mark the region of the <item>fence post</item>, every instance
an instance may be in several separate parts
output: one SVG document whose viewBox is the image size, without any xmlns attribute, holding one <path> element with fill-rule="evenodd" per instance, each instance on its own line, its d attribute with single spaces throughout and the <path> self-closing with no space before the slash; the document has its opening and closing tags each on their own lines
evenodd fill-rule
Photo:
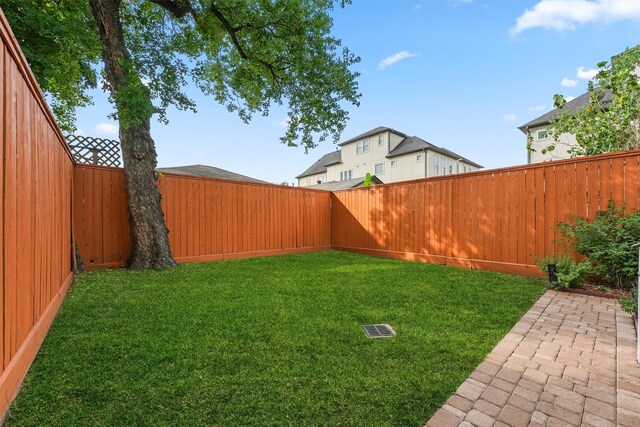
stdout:
<svg viewBox="0 0 640 427">
<path fill-rule="evenodd" d="M 640 317 L 638 317 L 638 325 L 636 333 L 637 333 L 637 362 L 640 363 Z M 638 278 L 638 287 L 640 292 L 640 242 L 632 246 L 633 248 L 638 249 L 639 253 Z M 640 315 L 640 296 L 636 302 L 638 309 L 638 315 Z"/>
<path fill-rule="evenodd" d="M 97 148 L 93 148 L 91 149 L 92 155 L 92 163 L 95 165 L 97 165 L 99 161 L 99 149 Z"/>
</svg>

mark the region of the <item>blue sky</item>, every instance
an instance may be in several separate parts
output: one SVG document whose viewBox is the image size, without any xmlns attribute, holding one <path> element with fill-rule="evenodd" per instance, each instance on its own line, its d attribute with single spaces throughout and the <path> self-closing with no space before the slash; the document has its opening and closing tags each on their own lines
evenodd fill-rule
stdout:
<svg viewBox="0 0 640 427">
<path fill-rule="evenodd" d="M 447 148 L 490 168 L 526 163 L 525 137 L 516 127 L 552 109 L 554 93 L 575 97 L 586 91 L 588 79 L 597 63 L 640 43 L 640 1 L 632 0 L 430 0 L 353 0 L 353 4 L 334 12 L 334 34 L 363 60 L 353 68 L 360 72 L 361 106 L 349 108 L 350 119 L 342 138 L 346 139 L 378 126 L 387 126 Z M 305 155 L 303 148 L 285 147 L 280 142 L 287 111 L 275 107 L 269 117 L 257 117 L 248 125 L 193 87 L 188 92 L 198 101 L 198 114 L 170 109 L 168 126 L 152 121 L 152 135 L 156 141 L 159 166 L 207 164 L 272 182 L 295 182 L 294 178 L 322 155 L 336 148 L 329 140 Z M 78 111 L 78 126 L 84 135 L 117 138 L 117 128 L 106 119 L 111 109 L 104 94 L 94 90 L 95 106 Z"/>
</svg>

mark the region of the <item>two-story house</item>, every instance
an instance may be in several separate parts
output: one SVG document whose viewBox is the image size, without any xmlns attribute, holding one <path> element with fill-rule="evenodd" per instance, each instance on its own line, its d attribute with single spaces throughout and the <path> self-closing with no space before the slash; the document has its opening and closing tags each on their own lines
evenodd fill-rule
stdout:
<svg viewBox="0 0 640 427">
<path fill-rule="evenodd" d="M 572 113 L 587 107 L 589 103 L 591 94 L 587 92 L 568 102 L 561 110 L 557 108 L 538 117 L 517 128 L 526 135 L 527 141 L 531 140 L 532 151 L 528 153 L 527 163 L 533 163 L 570 158 L 569 150 L 577 144 L 575 135 L 568 133 L 561 134 L 557 142 L 552 138 L 547 129 L 552 119 L 559 115 L 562 112 Z M 612 92 L 607 89 L 601 90 L 601 98 L 600 102 L 606 106 L 612 99 Z M 542 150 L 553 143 L 556 148 L 543 154 Z"/>
<path fill-rule="evenodd" d="M 415 136 L 411 136 L 387 127 L 378 127 L 340 143 L 338 150 L 327 154 L 322 157 L 297 177 L 299 186 L 307 187 L 324 183 L 354 180 L 356 183 L 369 172 L 380 182 L 387 183 L 443 175 L 468 172 L 480 169 L 482 166 L 447 149 L 436 146 Z"/>
</svg>

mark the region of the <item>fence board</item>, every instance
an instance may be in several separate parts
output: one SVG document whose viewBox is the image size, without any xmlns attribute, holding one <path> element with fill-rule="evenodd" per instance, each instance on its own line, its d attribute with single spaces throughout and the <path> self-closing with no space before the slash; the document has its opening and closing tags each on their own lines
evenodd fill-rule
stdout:
<svg viewBox="0 0 640 427">
<path fill-rule="evenodd" d="M 640 184 L 639 186 L 640 178 L 639 172 L 640 166 L 640 155 L 636 158 L 631 157 L 629 158 L 625 158 L 625 172 L 624 176 L 625 196 L 625 202 L 628 208 L 633 209 L 638 209 L 640 206 Z"/>
</svg>

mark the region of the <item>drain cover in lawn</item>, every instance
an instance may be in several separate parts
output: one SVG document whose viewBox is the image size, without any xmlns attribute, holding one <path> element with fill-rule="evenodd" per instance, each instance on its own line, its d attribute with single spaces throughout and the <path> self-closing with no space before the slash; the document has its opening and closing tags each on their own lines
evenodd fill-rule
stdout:
<svg viewBox="0 0 640 427">
<path fill-rule="evenodd" d="M 395 336 L 395 332 L 392 327 L 387 324 L 377 324 L 373 325 L 364 325 L 363 328 L 366 334 L 370 338 L 386 338 Z"/>
</svg>

